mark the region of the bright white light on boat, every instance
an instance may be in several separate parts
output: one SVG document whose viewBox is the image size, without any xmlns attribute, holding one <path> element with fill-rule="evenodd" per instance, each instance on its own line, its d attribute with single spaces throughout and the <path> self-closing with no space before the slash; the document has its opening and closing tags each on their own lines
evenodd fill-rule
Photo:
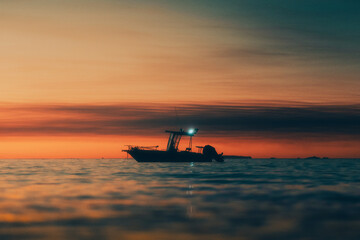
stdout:
<svg viewBox="0 0 360 240">
<path fill-rule="evenodd" d="M 190 134 L 192 134 L 196 131 L 193 129 L 189 129 L 188 132 Z"/>
</svg>

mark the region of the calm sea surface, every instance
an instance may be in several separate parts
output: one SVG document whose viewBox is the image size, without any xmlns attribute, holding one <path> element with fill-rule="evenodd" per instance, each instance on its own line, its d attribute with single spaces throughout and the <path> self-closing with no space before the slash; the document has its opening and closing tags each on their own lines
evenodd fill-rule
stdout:
<svg viewBox="0 0 360 240">
<path fill-rule="evenodd" d="M 292 239 L 323 239 L 360 240 L 360 160 L 343 160 L 339 159 L 319 160 L 228 160 L 224 163 L 138 163 L 134 160 L 106 159 L 97 160 L 93 159 L 29 159 L 25 160 L 0 160 L 0 240 L 15 239 L 136 239 L 207 239 L 267 240 Z"/>
</svg>

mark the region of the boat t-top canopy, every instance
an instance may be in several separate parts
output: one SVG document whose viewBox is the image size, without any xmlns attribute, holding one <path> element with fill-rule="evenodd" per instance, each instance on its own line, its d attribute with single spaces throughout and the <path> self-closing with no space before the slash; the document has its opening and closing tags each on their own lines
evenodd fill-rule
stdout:
<svg viewBox="0 0 360 240">
<path fill-rule="evenodd" d="M 180 129 L 180 131 L 173 131 L 167 130 L 164 132 L 170 133 L 170 134 L 167 146 L 167 151 L 177 151 L 182 136 L 190 136 L 190 145 L 192 141 L 192 136 L 194 136 L 198 131 L 198 129 L 190 129 L 187 131 L 182 130 L 184 129 Z M 189 146 L 189 147 L 191 151 L 191 146 Z"/>
</svg>

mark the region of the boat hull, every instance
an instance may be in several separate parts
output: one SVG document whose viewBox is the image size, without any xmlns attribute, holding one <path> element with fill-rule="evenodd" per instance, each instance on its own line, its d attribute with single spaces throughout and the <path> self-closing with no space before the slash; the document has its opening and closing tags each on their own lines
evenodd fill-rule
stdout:
<svg viewBox="0 0 360 240">
<path fill-rule="evenodd" d="M 208 158 L 204 156 L 204 155 L 200 153 L 188 152 L 187 151 L 175 152 L 164 151 L 152 150 L 150 150 L 132 149 L 127 151 L 136 161 L 141 162 L 211 162 L 213 158 Z"/>
</svg>

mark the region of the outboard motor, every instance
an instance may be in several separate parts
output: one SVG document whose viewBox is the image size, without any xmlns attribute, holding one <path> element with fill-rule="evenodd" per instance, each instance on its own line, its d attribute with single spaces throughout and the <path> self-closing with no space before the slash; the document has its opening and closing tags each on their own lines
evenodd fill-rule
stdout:
<svg viewBox="0 0 360 240">
<path fill-rule="evenodd" d="M 219 162 L 224 162 L 223 156 L 222 158 L 223 153 L 219 154 L 216 152 L 215 148 L 210 145 L 205 145 L 207 146 L 204 146 L 203 150 L 203 154 L 206 158 L 213 159 L 214 159 Z"/>
</svg>

